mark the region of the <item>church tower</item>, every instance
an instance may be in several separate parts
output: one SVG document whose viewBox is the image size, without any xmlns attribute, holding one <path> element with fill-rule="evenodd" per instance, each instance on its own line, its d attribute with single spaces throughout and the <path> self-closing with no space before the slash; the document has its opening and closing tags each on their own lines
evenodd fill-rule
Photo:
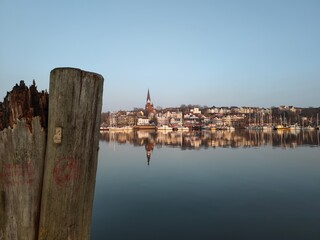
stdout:
<svg viewBox="0 0 320 240">
<path fill-rule="evenodd" d="M 153 112 L 153 105 L 151 101 L 149 89 L 148 90 L 147 97 L 146 101 L 145 110 L 148 114 Z"/>
</svg>

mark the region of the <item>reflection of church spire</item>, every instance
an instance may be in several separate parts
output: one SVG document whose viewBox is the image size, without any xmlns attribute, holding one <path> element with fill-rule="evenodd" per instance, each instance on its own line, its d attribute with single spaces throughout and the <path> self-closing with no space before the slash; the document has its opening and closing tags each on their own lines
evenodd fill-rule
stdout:
<svg viewBox="0 0 320 240">
<path fill-rule="evenodd" d="M 148 166 L 150 164 L 151 154 L 151 153 L 153 150 L 153 148 L 154 144 L 150 142 L 147 141 L 146 145 L 145 143 L 145 147 L 147 159 Z"/>
</svg>

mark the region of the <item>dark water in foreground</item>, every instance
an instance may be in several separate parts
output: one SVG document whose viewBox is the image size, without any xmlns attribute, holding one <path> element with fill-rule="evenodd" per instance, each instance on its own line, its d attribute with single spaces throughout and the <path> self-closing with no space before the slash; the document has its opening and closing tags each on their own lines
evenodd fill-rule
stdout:
<svg viewBox="0 0 320 240">
<path fill-rule="evenodd" d="M 319 131 L 302 133 L 274 132 L 270 133 L 254 132 L 228 132 L 181 134 L 176 133 L 160 134 L 149 132 L 142 132 L 126 134 L 111 133 L 103 136 L 100 142 L 99 163 L 94 204 L 91 239 L 124 240 L 215 239 L 320 239 L 320 162 Z"/>
</svg>

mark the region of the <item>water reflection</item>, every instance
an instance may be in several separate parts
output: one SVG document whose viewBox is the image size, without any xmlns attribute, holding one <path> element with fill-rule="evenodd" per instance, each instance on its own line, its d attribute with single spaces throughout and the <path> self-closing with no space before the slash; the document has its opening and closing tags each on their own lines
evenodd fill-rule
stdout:
<svg viewBox="0 0 320 240">
<path fill-rule="evenodd" d="M 146 140 L 145 147 L 147 159 L 148 166 L 150 164 L 151 154 L 153 150 L 154 144 L 153 140 L 148 138 Z"/>
<path fill-rule="evenodd" d="M 241 131 L 214 131 L 216 132 L 206 131 L 180 132 L 166 132 L 144 131 L 120 132 L 106 132 L 101 135 L 101 140 L 109 142 L 114 141 L 121 144 L 128 143 L 138 146 L 145 145 L 148 161 L 150 161 L 152 151 L 155 145 L 160 146 L 164 145 L 181 148 L 183 150 L 188 149 L 211 148 L 216 148 L 220 147 L 225 148 L 245 148 L 267 146 L 287 148 L 294 148 L 302 145 L 314 147 L 320 145 L 320 135 L 319 131 L 271 131 L 267 132 L 261 131 L 251 131 L 243 130 Z"/>
<path fill-rule="evenodd" d="M 302 131 L 298 132 L 278 131 L 269 132 L 245 131 L 227 131 L 167 132 L 133 131 L 129 133 L 108 132 L 101 136 L 97 180 L 92 229 L 92 239 L 132 240 L 159 239 L 256 239 L 288 239 L 292 240 L 319 239 L 320 205 L 320 190 L 319 131 Z"/>
</svg>

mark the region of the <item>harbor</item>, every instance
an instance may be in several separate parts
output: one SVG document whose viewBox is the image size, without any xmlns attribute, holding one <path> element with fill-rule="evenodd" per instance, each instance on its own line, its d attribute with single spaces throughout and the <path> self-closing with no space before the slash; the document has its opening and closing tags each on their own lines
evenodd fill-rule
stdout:
<svg viewBox="0 0 320 240">
<path fill-rule="evenodd" d="M 128 132 L 106 132 L 100 136 L 99 166 L 97 174 L 96 192 L 93 213 L 92 239 L 133 239 L 152 239 L 156 240 L 171 239 L 262 239 L 283 239 L 284 234 L 289 240 L 312 239 L 319 237 L 319 219 L 318 208 L 320 200 L 319 177 L 320 161 L 319 131 L 258 131 L 254 130 L 218 131 L 190 131 L 186 132 L 170 131 L 141 130 Z"/>
</svg>

